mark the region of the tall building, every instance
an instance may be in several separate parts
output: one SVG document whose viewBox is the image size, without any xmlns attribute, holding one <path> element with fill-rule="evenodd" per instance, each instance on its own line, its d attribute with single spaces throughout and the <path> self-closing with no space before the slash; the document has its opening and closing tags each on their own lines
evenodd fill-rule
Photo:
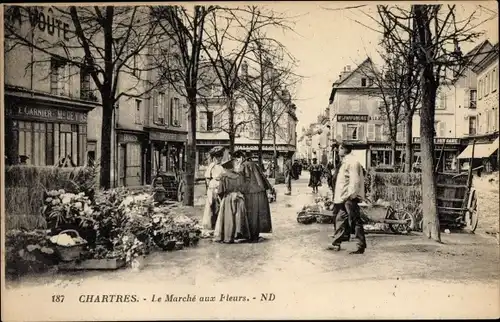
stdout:
<svg viewBox="0 0 500 322">
<path fill-rule="evenodd" d="M 87 66 L 74 63 L 83 60 L 85 54 L 74 33 L 75 28 L 70 16 L 51 7 L 26 7 L 25 11 L 13 6 L 7 9 L 18 34 L 24 35 L 28 42 L 37 44 L 45 50 L 39 50 L 31 46 L 13 46 L 16 42 L 6 36 L 5 67 L 6 142 L 6 153 L 10 163 L 15 163 L 21 155 L 26 163 L 37 166 L 54 165 L 66 160 L 65 166 L 81 166 L 101 158 L 101 147 L 102 109 L 101 96 L 89 72 L 90 68 L 103 66 Z M 149 68 L 151 55 L 158 48 L 135 45 L 131 38 L 123 47 L 121 55 L 115 52 L 116 57 L 128 57 L 127 62 L 121 68 L 117 76 L 116 94 L 119 98 L 115 104 L 111 141 L 111 186 L 136 186 L 150 183 L 156 173 L 173 171 L 174 167 L 182 167 L 184 144 L 186 140 L 185 101 L 168 86 L 151 91 L 151 83 L 159 76 Z M 136 18 L 147 22 L 150 12 L 148 7 L 137 7 Z M 112 36 L 118 49 L 124 40 L 118 33 Z M 154 44 L 161 46 L 170 46 L 167 39 L 161 39 Z M 102 34 L 96 33 L 91 38 L 97 43 L 102 40 Z"/>
<path fill-rule="evenodd" d="M 344 68 L 337 81 L 333 84 L 330 99 L 331 139 L 333 143 L 334 153 L 340 142 L 348 142 L 354 146 L 352 153 L 364 167 L 387 167 L 391 165 L 392 153 L 388 136 L 388 129 L 387 124 L 381 112 L 381 107 L 383 103 L 378 87 L 374 84 L 374 76 L 370 73 L 372 61 L 369 57 L 354 69 L 349 65 Z M 404 146 L 405 132 L 403 126 L 399 126 L 397 136 L 396 163 L 401 163 Z"/>
<path fill-rule="evenodd" d="M 52 52 L 38 50 L 32 47 L 20 46 L 19 42 L 7 36 L 5 38 L 4 72 L 5 90 L 4 94 L 6 130 L 5 137 L 7 164 L 14 164 L 21 161 L 29 165 L 42 166 L 56 165 L 66 160 L 68 165 L 79 166 L 86 164 L 91 159 L 99 158 L 99 150 L 100 126 L 99 122 L 100 108 L 99 98 L 89 74 L 85 69 L 68 63 L 62 58 L 68 55 L 83 57 L 83 50 L 69 34 L 72 29 L 71 18 L 47 7 L 29 7 L 23 10 L 17 7 L 8 7 L 6 16 L 18 34 L 24 35 L 28 42 L 50 44 Z M 50 25 L 44 22 L 52 20 L 58 23 Z M 64 48 L 71 48 L 72 52 L 66 52 Z"/>
</svg>

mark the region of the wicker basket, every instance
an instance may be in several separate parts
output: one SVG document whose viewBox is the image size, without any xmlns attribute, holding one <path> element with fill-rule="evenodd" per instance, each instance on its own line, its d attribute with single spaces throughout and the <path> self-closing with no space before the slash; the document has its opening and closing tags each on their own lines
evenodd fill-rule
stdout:
<svg viewBox="0 0 500 322">
<path fill-rule="evenodd" d="M 56 244 L 55 247 L 58 254 L 61 260 L 67 262 L 73 261 L 79 259 L 87 242 L 81 244 L 70 246 L 64 246 Z M 75 230 L 69 229 L 68 230 L 64 230 L 59 233 L 58 236 L 64 233 L 68 233 L 69 232 L 73 233 L 76 237 L 80 237 L 79 233 Z"/>
<path fill-rule="evenodd" d="M 315 222 L 316 222 L 316 216 L 313 214 L 308 213 L 303 211 L 301 211 L 300 213 L 299 211 L 297 218 L 297 222 L 303 224 L 311 224 Z"/>
</svg>

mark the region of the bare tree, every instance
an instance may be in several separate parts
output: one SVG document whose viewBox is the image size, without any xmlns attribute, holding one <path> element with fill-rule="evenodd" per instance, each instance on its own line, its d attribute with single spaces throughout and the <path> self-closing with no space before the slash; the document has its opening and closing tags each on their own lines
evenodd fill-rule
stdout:
<svg viewBox="0 0 500 322">
<path fill-rule="evenodd" d="M 369 79 L 374 90 L 370 91 L 370 95 L 381 99 L 381 104 L 379 106 L 379 111 L 385 123 L 385 129 L 391 143 L 391 149 L 392 153 L 391 164 L 394 168 L 396 164 L 396 157 L 398 133 L 404 133 L 408 135 L 408 131 L 402 132 L 401 126 L 410 127 L 410 140 L 406 140 L 407 151 L 411 151 L 411 128 L 412 124 L 408 120 L 407 114 L 413 115 L 419 99 L 417 82 L 411 77 L 412 83 L 408 84 L 408 73 L 406 61 L 404 57 L 400 55 L 395 55 L 391 47 L 383 48 L 391 42 L 384 38 L 381 43 L 382 49 L 379 54 L 383 61 L 383 65 L 381 70 L 370 60 L 366 66 L 360 69 L 363 74 Z M 411 152 L 405 154 L 411 158 Z"/>
<path fill-rule="evenodd" d="M 31 7 L 11 6 L 6 9 L 5 36 L 10 44 L 9 49 L 22 46 L 42 54 L 49 59 L 57 59 L 61 65 L 71 65 L 90 75 L 101 98 L 102 110 L 100 185 L 104 188 L 111 188 L 111 139 L 116 105 L 122 97 L 139 97 L 151 91 L 154 86 L 146 82 L 148 71 L 147 62 L 138 63 L 147 47 L 155 37 L 158 30 L 157 25 L 151 22 L 148 7 L 120 7 L 116 6 L 94 7 L 73 6 L 65 7 L 51 7 L 45 12 L 46 7 Z M 56 24 L 59 33 L 63 32 L 66 42 L 49 42 L 37 29 L 46 29 L 53 32 Z M 120 88 L 118 81 L 126 76 L 130 79 L 135 79 L 135 83 L 129 88 Z M 45 60 L 32 63 L 49 63 Z M 74 25 L 70 28 L 69 20 Z M 29 30 L 24 29 L 28 24 Z M 143 86 L 144 90 L 137 90 Z M 78 50 L 83 52 L 78 55 Z"/>
<path fill-rule="evenodd" d="M 248 111 L 251 116 L 252 122 L 251 127 L 256 130 L 259 139 L 258 146 L 258 151 L 259 165 L 263 165 L 262 148 L 264 138 L 269 137 L 273 110 L 272 105 L 276 99 L 282 95 L 281 91 L 285 86 L 294 84 L 298 78 L 293 72 L 293 63 L 285 64 L 286 49 L 281 46 L 274 46 L 263 44 L 262 40 L 257 40 L 252 43 L 251 55 L 248 55 L 249 65 L 245 60 L 241 77 L 240 90 L 248 106 Z"/>
<path fill-rule="evenodd" d="M 259 40 L 258 34 L 264 35 L 265 28 L 274 27 L 289 28 L 287 18 L 261 6 L 249 6 L 236 8 L 224 8 L 210 14 L 207 20 L 205 41 L 203 47 L 204 51 L 222 89 L 222 93 L 225 100 L 225 117 L 228 123 L 224 130 L 229 134 L 230 152 L 234 151 L 235 139 L 240 129 L 251 121 L 247 119 L 238 119 L 238 99 L 242 98 L 239 90 L 241 85 L 240 74 L 242 63 L 251 51 L 251 42 Z"/>
<path fill-rule="evenodd" d="M 185 97 L 188 103 L 188 137 L 186 151 L 185 192 L 183 203 L 190 206 L 194 204 L 195 167 L 196 151 L 197 107 L 200 87 L 201 69 L 200 61 L 205 33 L 205 22 L 208 15 L 215 13 L 216 7 L 212 6 L 195 6 L 191 14 L 185 7 L 175 6 L 162 6 L 152 8 L 163 34 L 162 39 L 159 43 L 159 49 L 156 53 L 156 65 L 164 81 L 174 88 L 176 92 Z"/>
<path fill-rule="evenodd" d="M 440 231 L 436 195 L 436 175 L 434 169 L 434 139 L 435 131 L 434 127 L 436 96 L 437 91 L 443 79 L 445 80 L 448 74 L 452 79 L 460 76 L 458 72 L 471 62 L 461 53 L 460 44 L 476 40 L 482 33 L 478 28 L 485 20 L 476 23 L 477 16 L 475 11 L 463 19 L 458 17 L 456 5 L 412 5 L 410 10 L 396 6 L 378 6 L 388 28 L 383 31 L 386 37 L 392 34 L 395 27 L 399 28 L 411 36 L 411 41 L 405 43 L 411 53 L 405 56 L 414 58 L 412 65 L 419 74 L 422 102 L 420 111 L 421 123 L 420 129 L 422 168 L 422 196 L 425 201 L 423 205 L 423 228 L 425 236 L 440 242 Z M 450 70 L 454 73 L 446 73 Z"/>
</svg>

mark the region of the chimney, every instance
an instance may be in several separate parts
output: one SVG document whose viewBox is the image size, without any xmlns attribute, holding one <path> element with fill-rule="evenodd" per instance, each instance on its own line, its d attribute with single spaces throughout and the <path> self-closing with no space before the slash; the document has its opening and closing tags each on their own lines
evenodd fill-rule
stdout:
<svg viewBox="0 0 500 322">
<path fill-rule="evenodd" d="M 339 79 L 345 79 L 351 72 L 351 67 L 352 66 L 348 65 L 346 67 L 345 65 L 343 72 L 340 74 Z"/>
</svg>

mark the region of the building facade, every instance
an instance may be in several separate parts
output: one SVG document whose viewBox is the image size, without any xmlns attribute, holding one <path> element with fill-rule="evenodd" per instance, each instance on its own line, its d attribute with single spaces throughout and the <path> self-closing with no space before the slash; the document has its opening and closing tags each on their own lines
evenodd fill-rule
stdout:
<svg viewBox="0 0 500 322">
<path fill-rule="evenodd" d="M 49 7 L 34 7 L 21 11 L 21 19 L 16 19 L 17 32 L 33 43 L 42 42 L 47 49 L 43 51 L 24 46 L 13 47 L 14 41 L 6 38 L 5 69 L 6 134 L 9 143 L 6 147 L 7 158 L 13 164 L 22 156 L 25 163 L 38 166 L 55 165 L 64 162 L 65 166 L 82 166 L 100 159 L 102 118 L 101 97 L 87 68 L 70 63 L 84 58 L 84 53 L 75 36 L 71 17 Z M 129 58 L 118 74 L 117 93 L 120 97 L 115 106 L 111 142 L 111 186 L 137 186 L 151 183 L 152 178 L 159 172 L 170 172 L 183 167 L 185 141 L 187 132 L 185 119 L 186 109 L 185 101 L 168 86 L 151 91 L 151 84 L 158 76 L 149 68 L 151 53 L 156 48 L 145 46 L 139 50 L 125 44 L 123 55 Z M 147 16 L 149 8 L 138 9 L 137 17 Z M 53 18 L 58 22 L 55 29 L 45 22 Z M 155 45 L 170 46 L 165 41 Z M 8 16 L 19 17 L 16 12 Z"/>
<path fill-rule="evenodd" d="M 86 70 L 70 64 L 60 58 L 69 55 L 83 57 L 83 52 L 76 44 L 75 40 L 68 35 L 72 25 L 71 18 L 54 12 L 50 7 L 20 9 L 15 7 L 10 7 L 9 18 L 17 34 L 22 35 L 30 42 L 55 44 L 62 43 L 66 46 L 53 46 L 50 50 L 42 51 L 17 45 L 18 41 L 13 37 L 5 36 L 4 74 L 5 88 L 4 94 L 6 130 L 5 137 L 5 148 L 7 164 L 23 163 L 36 166 L 51 166 L 64 163 L 69 166 L 81 166 L 99 157 L 99 146 L 100 128 L 99 123 L 94 121 L 99 119 L 100 105 L 98 96 Z M 50 18 L 58 21 L 57 26 L 45 24 Z M 74 48 L 72 53 L 65 52 L 64 47 Z"/>
<path fill-rule="evenodd" d="M 471 166 L 467 163 L 473 155 L 474 157 L 472 167 L 483 166 L 485 171 L 489 172 L 499 169 L 500 152 L 499 145 L 499 114 L 498 93 L 499 89 L 498 80 L 499 67 L 498 42 L 487 53 L 474 67 L 474 72 L 477 73 L 477 131 L 463 139 L 463 143 L 467 145 L 458 158 L 466 165 Z M 471 151 L 474 144 L 474 152 Z"/>
<path fill-rule="evenodd" d="M 335 155 L 339 142 L 348 142 L 354 146 L 353 154 L 365 168 L 371 167 L 380 168 L 389 167 L 392 163 L 392 150 L 389 140 L 387 123 L 381 111 L 382 98 L 370 75 L 368 66 L 373 62 L 368 58 L 353 70 L 349 65 L 345 67 L 338 80 L 334 83 L 330 97 L 330 106 L 331 138 Z M 400 165 L 403 160 L 405 133 L 404 126 L 398 126 L 395 162 Z"/>
</svg>

